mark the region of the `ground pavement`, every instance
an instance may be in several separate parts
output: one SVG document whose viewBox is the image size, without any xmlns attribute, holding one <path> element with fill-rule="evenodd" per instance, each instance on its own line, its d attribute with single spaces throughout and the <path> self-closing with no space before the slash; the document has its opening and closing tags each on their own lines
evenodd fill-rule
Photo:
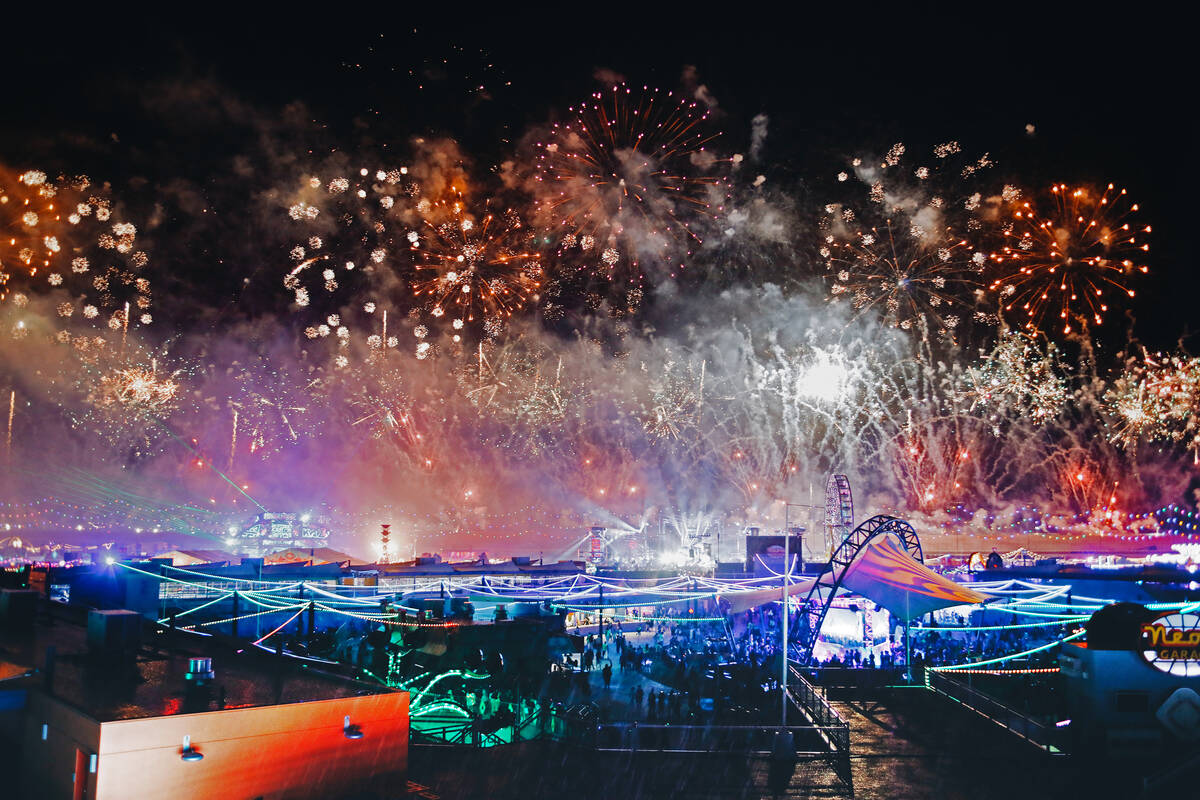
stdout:
<svg viewBox="0 0 1200 800">
<path fill-rule="evenodd" d="M 590 695 L 586 695 L 578 689 L 573 689 L 568 699 L 568 705 L 581 702 L 593 702 L 600 710 L 600 718 L 613 721 L 644 720 L 648 714 L 648 697 L 650 692 L 669 692 L 672 688 L 632 669 L 621 670 L 616 646 L 610 644 L 598 666 L 603 667 L 605 657 L 613 664 L 611 684 L 606 690 L 603 683 L 602 668 L 592 669 L 589 674 Z M 643 699 L 640 706 L 635 706 L 633 694 L 638 685 L 643 689 Z M 648 641 L 638 641 L 639 646 L 647 644 Z M 639 638 L 648 635 L 638 634 Z"/>
</svg>

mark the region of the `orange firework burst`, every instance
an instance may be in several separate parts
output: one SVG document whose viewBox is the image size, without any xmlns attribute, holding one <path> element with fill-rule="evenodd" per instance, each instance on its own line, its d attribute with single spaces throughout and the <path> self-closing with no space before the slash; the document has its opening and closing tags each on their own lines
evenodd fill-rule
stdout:
<svg viewBox="0 0 1200 800">
<path fill-rule="evenodd" d="M 438 224 L 425 220 L 425 234 L 412 244 L 418 258 L 417 272 L 433 275 L 414 283 L 414 296 L 426 298 L 428 312 L 437 319 L 449 315 L 455 329 L 461 329 L 465 323 L 480 321 L 491 330 L 501 325 L 525 304 L 538 299 L 543 280 L 543 272 L 537 252 L 524 248 L 525 231 L 520 219 L 514 212 L 508 211 L 501 215 L 487 214 L 478 222 L 455 205 L 449 219 Z"/>
<path fill-rule="evenodd" d="M 716 215 L 725 199 L 724 179 L 714 173 L 720 161 L 705 148 L 718 134 L 706 132 L 708 113 L 695 102 L 670 92 L 643 87 L 640 91 L 622 84 L 594 94 L 587 102 L 570 109 L 574 116 L 569 122 L 555 125 L 538 153 L 538 181 L 545 194 L 538 206 L 548 223 L 561 231 L 563 248 L 579 248 L 586 257 L 597 256 L 602 270 L 611 277 L 619 261 L 626 256 L 639 281 L 642 256 L 672 265 L 702 239 L 695 222 Z"/>
<path fill-rule="evenodd" d="M 1150 249 L 1146 239 L 1152 227 L 1136 225 L 1129 220 L 1140 206 L 1128 203 L 1126 189 L 1116 190 L 1111 182 L 1103 191 L 1057 184 L 1050 188 L 1049 212 L 1043 213 L 1030 201 L 1021 203 L 1014 212 L 1011 228 L 1005 230 L 1006 244 L 991 260 L 1008 271 L 990 283 L 989 289 L 998 293 L 1004 311 L 1015 311 L 1025 317 L 1024 327 L 1042 330 L 1053 317 L 1061 323 L 1064 335 L 1072 332 L 1072 322 L 1100 324 L 1109 308 L 1109 296 L 1135 296 L 1125 281 L 1132 275 L 1149 271 L 1143 260 Z"/>
</svg>

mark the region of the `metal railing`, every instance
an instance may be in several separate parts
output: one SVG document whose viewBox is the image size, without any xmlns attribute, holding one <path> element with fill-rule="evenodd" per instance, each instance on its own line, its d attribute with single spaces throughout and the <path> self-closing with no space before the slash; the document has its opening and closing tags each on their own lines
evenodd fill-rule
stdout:
<svg viewBox="0 0 1200 800">
<path fill-rule="evenodd" d="M 791 676 L 789 683 L 789 694 L 797 705 L 803 709 L 814 723 L 821 726 L 844 726 L 848 724 L 837 712 L 827 700 L 803 674 L 793 666 L 788 665 Z"/>
<path fill-rule="evenodd" d="M 470 721 L 451 723 L 435 728 L 411 728 L 411 737 L 414 742 L 429 744 L 438 744 L 449 745 L 469 743 L 469 734 L 472 727 Z"/>
<path fill-rule="evenodd" d="M 848 690 L 860 697 L 863 693 L 876 692 L 904 683 L 904 667 L 878 668 L 813 667 L 805 670 L 805 674 L 811 677 L 813 684 L 823 690 L 827 697 L 831 691 Z"/>
<path fill-rule="evenodd" d="M 1162 796 L 1165 790 L 1182 779 L 1190 777 L 1194 784 L 1196 774 L 1200 774 L 1200 752 L 1189 756 L 1151 777 L 1142 778 L 1142 790 L 1138 800 L 1148 800 Z"/>
<path fill-rule="evenodd" d="M 630 722 L 597 724 L 595 735 L 595 748 L 600 751 L 613 752 L 714 753 L 741 755 L 768 756 L 774 754 L 777 733 L 781 730 L 778 726 L 641 724 Z M 824 756 L 829 754 L 817 725 L 790 726 L 786 729 L 792 733 L 796 756 Z"/>
<path fill-rule="evenodd" d="M 787 668 L 790 677 L 787 687 L 787 697 L 792 700 L 792 704 L 813 723 L 826 748 L 826 757 L 834 772 L 849 789 L 852 796 L 854 792 L 854 780 L 850 759 L 850 725 L 808 679 L 789 662 Z"/>
<path fill-rule="evenodd" d="M 436 727 L 412 727 L 411 732 L 412 739 L 417 742 L 428 744 L 463 745 L 482 747 L 513 744 L 547 738 L 556 738 L 547 727 L 547 715 L 533 714 L 510 726 L 490 730 L 480 724 L 480 721 L 468 719 L 451 721 Z"/>
<path fill-rule="evenodd" d="M 849 724 L 801 672 L 789 663 L 790 680 L 787 690 L 792 703 L 813 722 L 825 744 L 830 764 L 840 779 L 853 791 L 853 780 L 851 766 L 851 744 Z"/>
<path fill-rule="evenodd" d="M 925 682 L 929 688 L 964 705 L 1049 754 L 1059 754 L 1063 752 L 1057 745 L 1057 729 L 1041 723 L 1009 707 L 1000 701 L 960 681 L 941 671 L 925 670 Z"/>
</svg>

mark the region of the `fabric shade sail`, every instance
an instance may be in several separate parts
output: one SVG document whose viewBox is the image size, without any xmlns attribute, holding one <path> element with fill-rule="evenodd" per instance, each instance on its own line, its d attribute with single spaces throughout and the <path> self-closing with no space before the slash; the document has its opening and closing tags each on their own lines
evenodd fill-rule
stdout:
<svg viewBox="0 0 1200 800">
<path fill-rule="evenodd" d="M 910 556 L 896 536 L 888 534 L 871 540 L 845 571 L 842 584 L 846 589 L 869 599 L 902 619 L 911 620 L 939 609 L 959 605 L 984 603 L 988 597 L 941 576 Z"/>
<path fill-rule="evenodd" d="M 782 599 L 782 585 L 771 588 L 729 592 L 718 595 L 718 599 L 723 603 L 727 603 L 727 613 L 735 614 Z M 799 596 L 801 603 L 816 579 L 812 578 L 793 577 L 788 589 L 789 596 L 794 597 Z"/>
</svg>

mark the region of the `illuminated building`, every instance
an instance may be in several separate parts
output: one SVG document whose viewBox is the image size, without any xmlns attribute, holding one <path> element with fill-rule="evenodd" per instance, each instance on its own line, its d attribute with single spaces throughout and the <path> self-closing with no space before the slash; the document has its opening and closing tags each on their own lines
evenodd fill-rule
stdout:
<svg viewBox="0 0 1200 800">
<path fill-rule="evenodd" d="M 393 795 L 403 792 L 409 736 L 408 694 L 326 673 L 273 653 L 222 637 L 191 636 L 150 625 L 132 611 L 85 611 L 54 605 L 49 614 L 39 609 L 35 592 L 6 592 L 3 644 L 0 680 L 0 742 L 16 772 L 6 780 L 7 787 L 20 786 L 12 796 L 54 798 L 298 797 L 338 797 L 369 791 Z"/>
<path fill-rule="evenodd" d="M 297 513 L 266 512 L 258 514 L 253 521 L 239 531 L 229 542 L 245 555 L 264 556 L 286 548 L 316 548 L 325 546 L 330 534 L 327 518 Z"/>
<path fill-rule="evenodd" d="M 1097 753 L 1109 757 L 1154 757 L 1166 764 L 1189 753 L 1200 737 L 1200 616 L 1183 611 L 1158 612 L 1135 603 L 1116 603 L 1098 610 L 1087 624 L 1087 645 L 1065 645 L 1058 660 L 1066 681 L 1072 751 Z"/>
</svg>

